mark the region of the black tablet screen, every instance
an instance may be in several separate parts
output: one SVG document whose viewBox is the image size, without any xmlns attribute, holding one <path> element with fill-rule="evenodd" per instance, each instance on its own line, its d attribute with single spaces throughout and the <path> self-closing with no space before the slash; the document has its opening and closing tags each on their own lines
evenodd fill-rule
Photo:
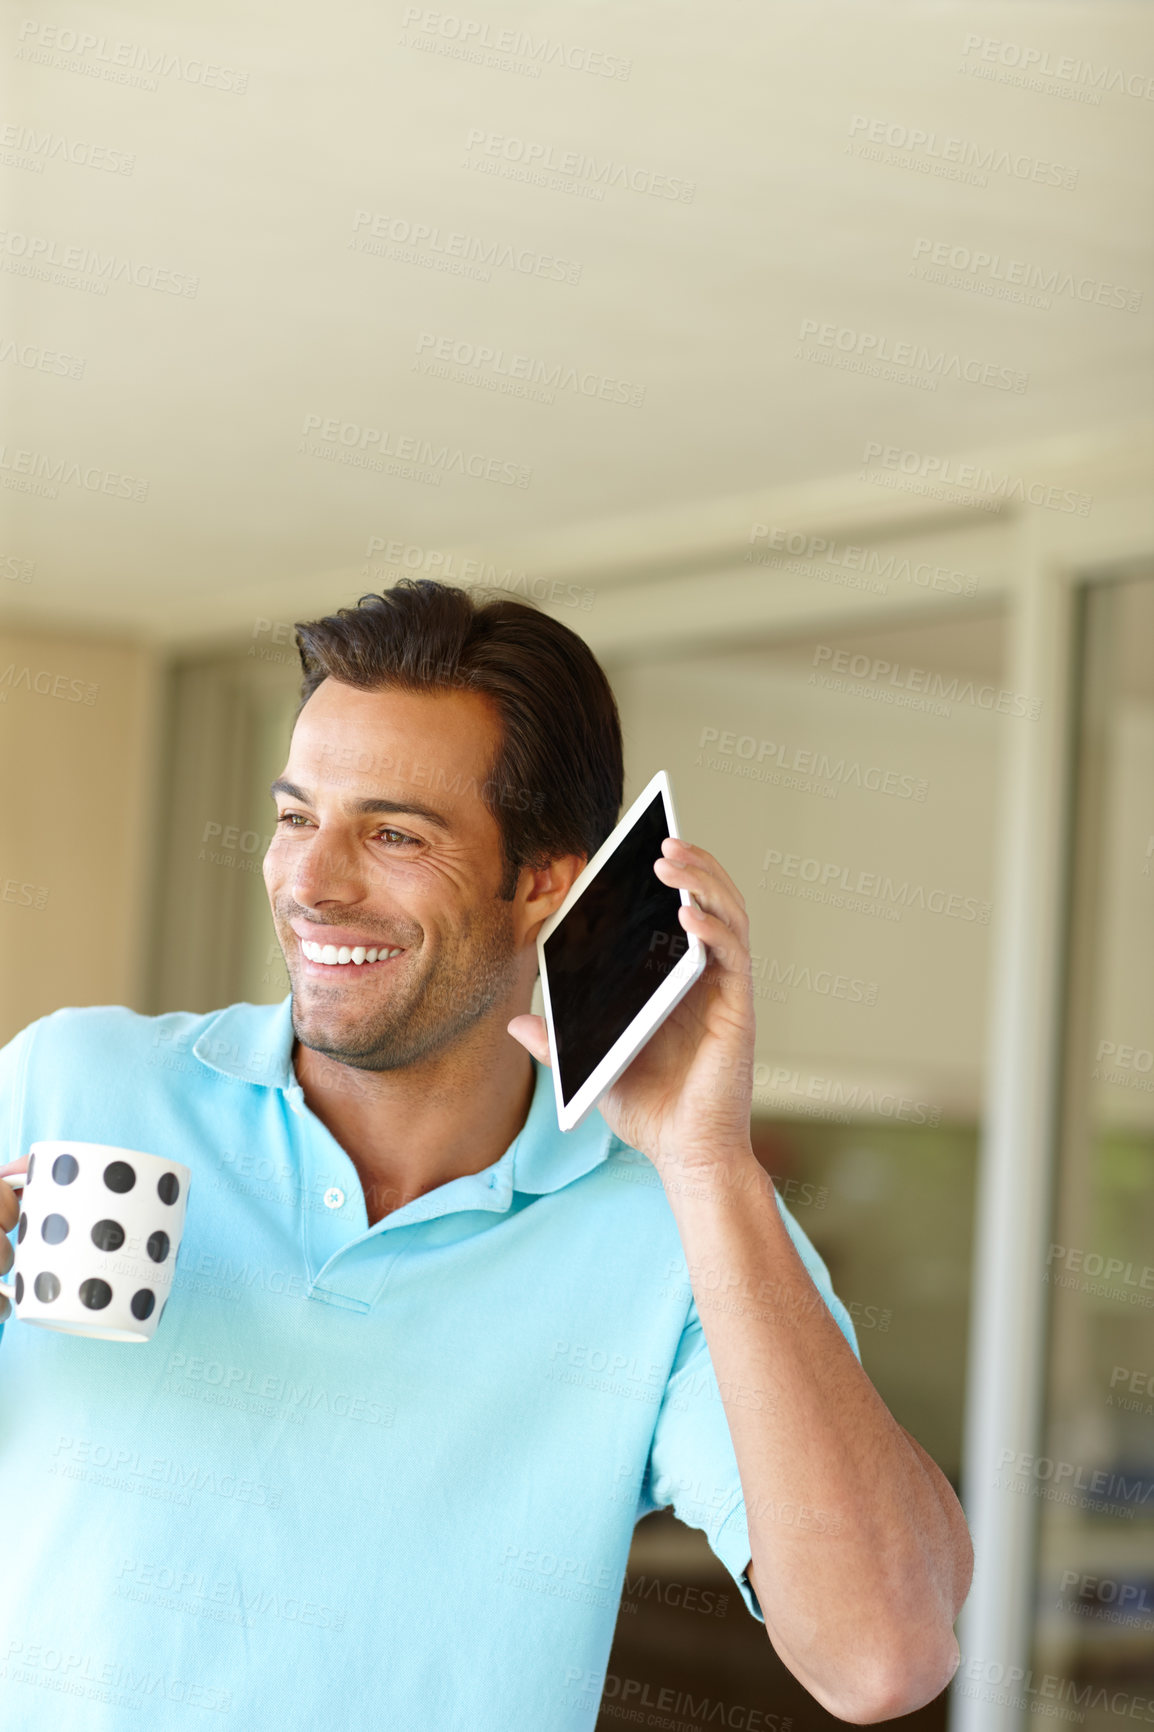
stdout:
<svg viewBox="0 0 1154 1732">
<path fill-rule="evenodd" d="M 563 1100 L 569 1102 L 685 953 L 689 942 L 678 917 L 680 892 L 662 883 L 652 869 L 668 831 L 663 801 L 659 793 L 544 944 L 552 1016 Z"/>
</svg>

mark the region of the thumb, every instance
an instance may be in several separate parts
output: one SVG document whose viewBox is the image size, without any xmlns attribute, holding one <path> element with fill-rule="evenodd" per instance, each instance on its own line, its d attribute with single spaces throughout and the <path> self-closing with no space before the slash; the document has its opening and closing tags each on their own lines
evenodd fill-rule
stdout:
<svg viewBox="0 0 1154 1732">
<path fill-rule="evenodd" d="M 531 1055 L 547 1066 L 551 1063 L 550 1058 L 547 1027 L 543 1017 L 530 1014 L 522 1014 L 513 1018 L 507 1025 L 507 1031 L 525 1047 Z"/>
</svg>

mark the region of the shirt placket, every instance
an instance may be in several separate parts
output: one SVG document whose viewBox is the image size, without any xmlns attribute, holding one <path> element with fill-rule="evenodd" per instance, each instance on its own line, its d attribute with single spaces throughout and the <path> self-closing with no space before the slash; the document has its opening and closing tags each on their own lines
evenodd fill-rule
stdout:
<svg viewBox="0 0 1154 1732">
<path fill-rule="evenodd" d="M 511 1205 L 514 1144 L 495 1165 L 476 1174 L 461 1176 L 409 1202 L 370 1226 L 359 1176 L 349 1156 L 307 1105 L 299 1082 L 285 1089 L 290 1133 L 295 1144 L 300 1175 L 300 1237 L 307 1297 L 364 1312 L 375 1304 L 412 1235 L 401 1230 L 461 1210 L 507 1211 Z"/>
</svg>

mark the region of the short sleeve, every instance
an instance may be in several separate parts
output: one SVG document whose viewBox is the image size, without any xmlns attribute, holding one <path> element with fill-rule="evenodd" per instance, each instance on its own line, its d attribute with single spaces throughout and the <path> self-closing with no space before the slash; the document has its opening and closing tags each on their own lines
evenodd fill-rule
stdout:
<svg viewBox="0 0 1154 1732">
<path fill-rule="evenodd" d="M 0 1167 L 22 1158 L 28 1150 L 23 1146 L 25 1081 L 30 1052 L 38 1023 L 34 1022 L 23 1029 L 0 1050 Z M 3 1338 L 4 1324 L 0 1321 L 0 1342 Z M 2 1279 L 9 1280 L 7 1273 Z"/>
<path fill-rule="evenodd" d="M 748 1610 L 760 1623 L 765 1619 L 747 1575 L 751 1557 L 744 1496 L 720 1391 L 686 1272 L 685 1288 L 689 1301 L 687 1319 L 659 1410 L 638 1509 L 638 1518 L 668 1505 L 683 1523 L 703 1530 L 711 1548 L 732 1577 Z M 778 1195 L 777 1204 L 794 1245 L 816 1287 L 859 1361 L 861 1357 L 851 1316 L 833 1290 L 826 1265 Z M 755 1408 L 760 1398 L 756 1389 L 727 1391 L 730 1401 Z"/>
</svg>

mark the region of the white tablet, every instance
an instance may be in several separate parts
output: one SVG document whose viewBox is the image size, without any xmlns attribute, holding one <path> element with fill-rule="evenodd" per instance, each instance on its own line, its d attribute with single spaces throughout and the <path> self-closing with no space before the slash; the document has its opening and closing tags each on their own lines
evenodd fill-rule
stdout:
<svg viewBox="0 0 1154 1732">
<path fill-rule="evenodd" d="M 558 1120 L 563 1132 L 577 1127 L 704 971 L 707 948 L 680 925 L 678 908 L 693 901 L 688 892 L 665 885 L 652 870 L 666 836 L 679 836 L 668 777 L 662 770 L 655 775 L 576 878 L 559 910 L 543 925 L 537 943 Z"/>
</svg>

